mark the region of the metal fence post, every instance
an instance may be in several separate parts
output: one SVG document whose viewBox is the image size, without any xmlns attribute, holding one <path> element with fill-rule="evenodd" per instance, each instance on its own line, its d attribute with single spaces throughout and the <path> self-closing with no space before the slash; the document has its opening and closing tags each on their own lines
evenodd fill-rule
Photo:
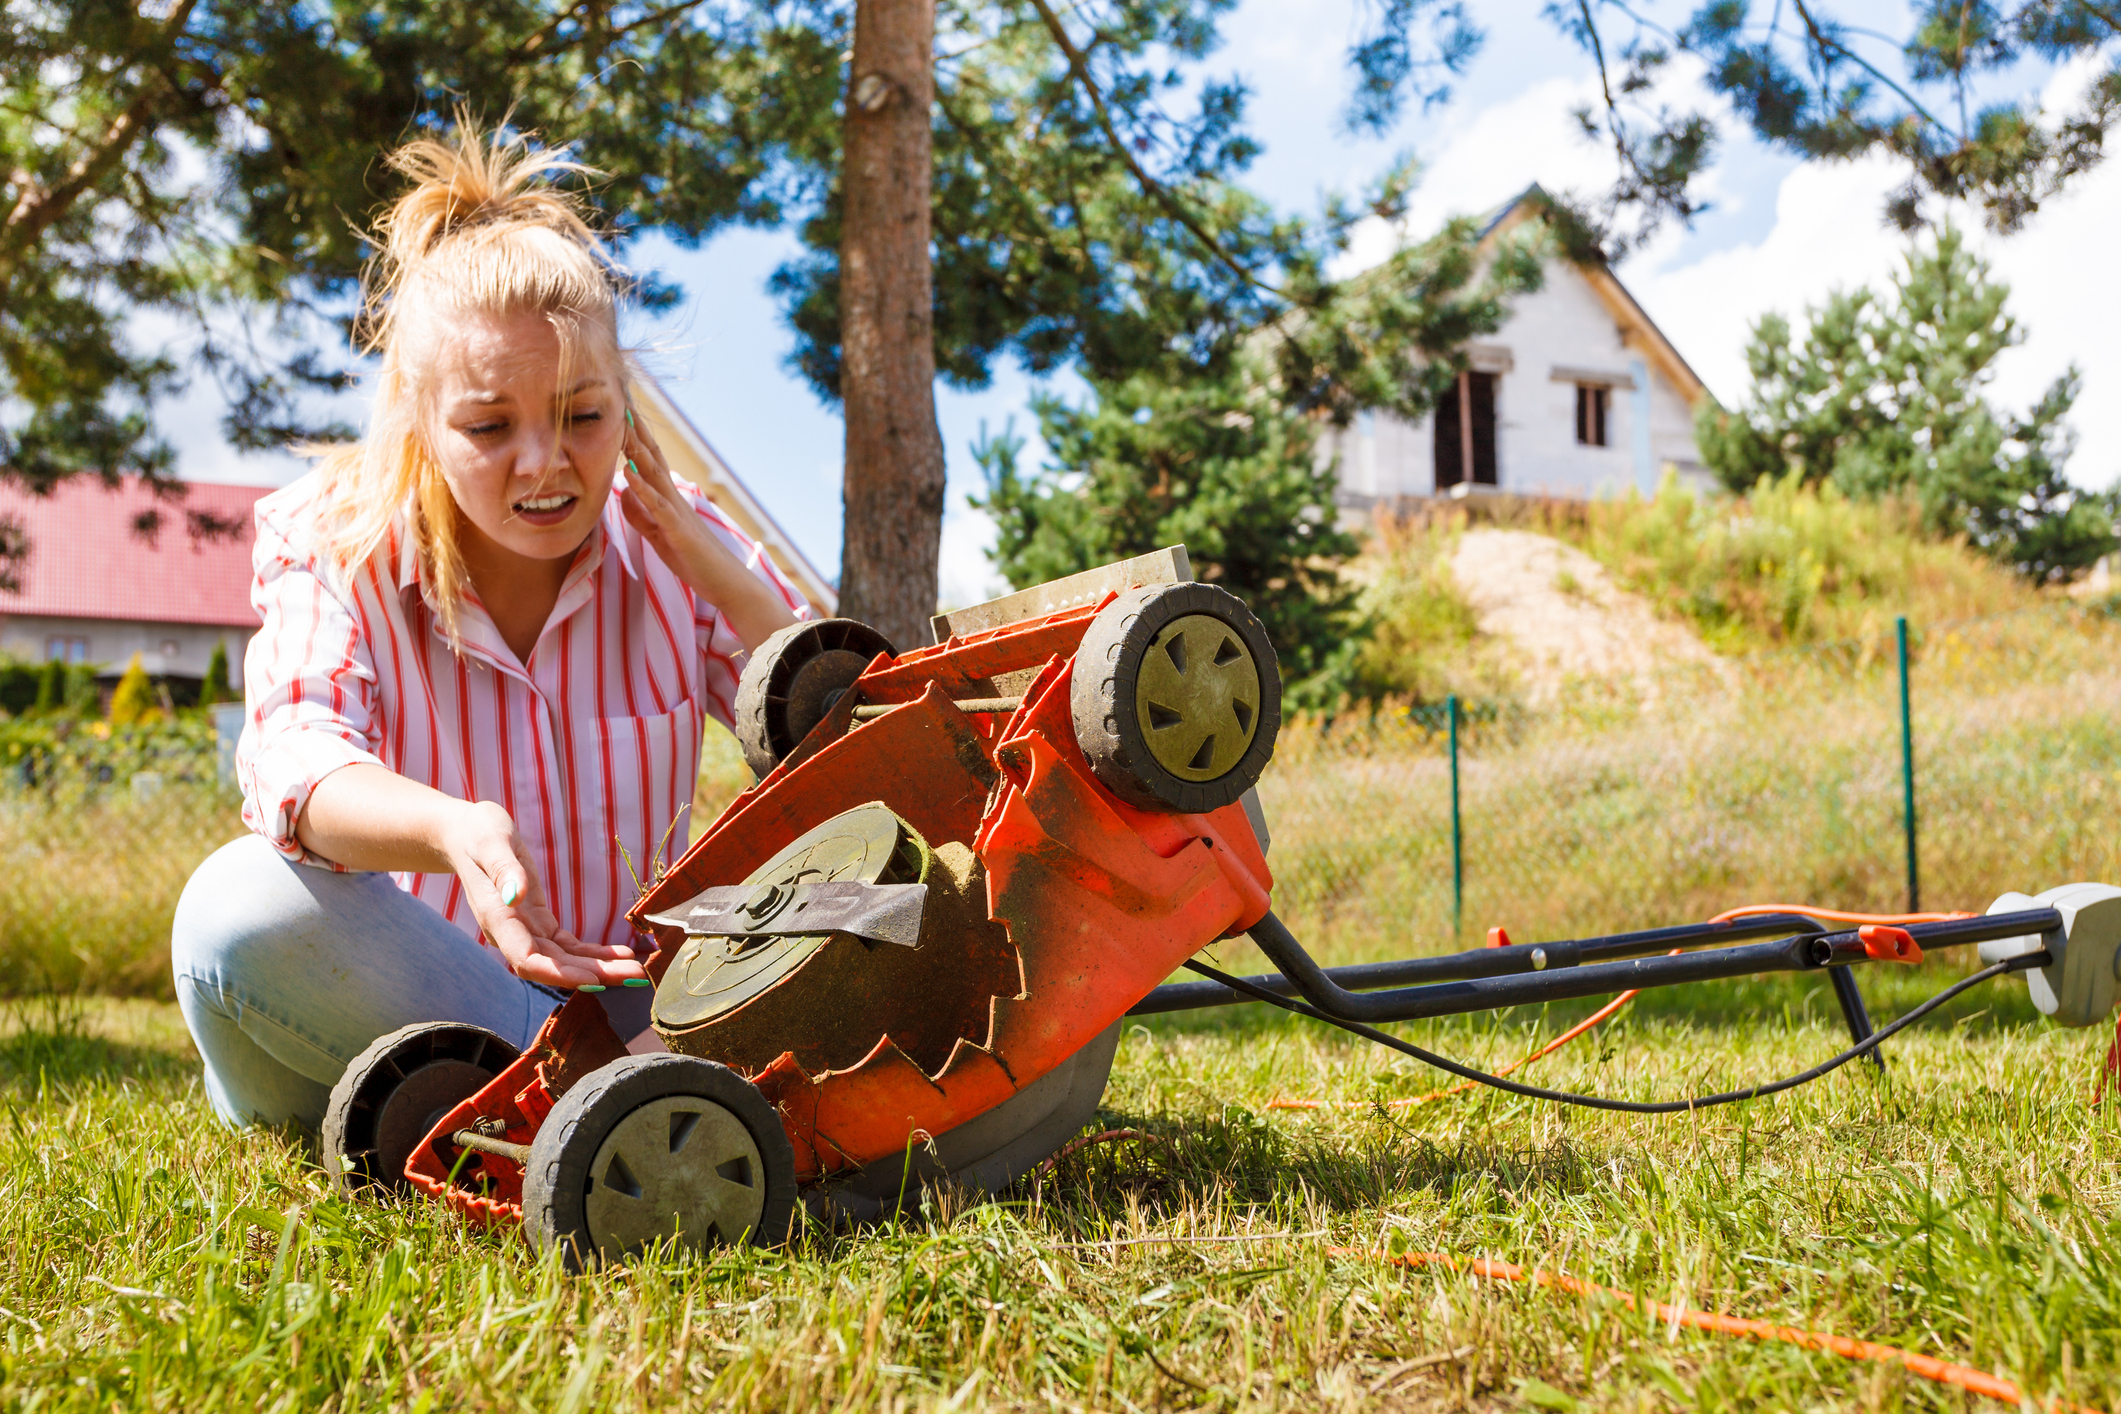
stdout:
<svg viewBox="0 0 2121 1414">
<path fill-rule="evenodd" d="M 1451 794 L 1451 837 L 1453 880 L 1453 917 L 1454 939 L 1462 935 L 1463 882 L 1462 827 L 1460 799 L 1459 752 L 1458 744 L 1460 712 L 1459 698 L 1451 694 L 1447 699 Z"/>
<path fill-rule="evenodd" d="M 1904 826 L 1905 832 L 1908 912 L 1920 912 L 1914 765 L 1912 737 L 1907 619 L 1903 616 L 1896 620 L 1902 747 Z"/>
</svg>

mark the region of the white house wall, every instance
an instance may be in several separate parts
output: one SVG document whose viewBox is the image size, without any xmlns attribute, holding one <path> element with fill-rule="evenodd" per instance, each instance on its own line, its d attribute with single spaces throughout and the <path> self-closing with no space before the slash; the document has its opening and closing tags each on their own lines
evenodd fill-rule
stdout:
<svg viewBox="0 0 2121 1414">
<path fill-rule="evenodd" d="M 1626 334 L 1606 302 L 1577 267 L 1564 259 L 1549 260 L 1542 289 L 1516 299 L 1504 328 L 1474 344 L 1473 367 L 1496 371 L 1498 490 L 1520 494 L 1585 498 L 1639 489 L 1652 492 L 1668 465 L 1692 481 L 1704 478 L 1693 436 L 1692 410 L 1686 396 Z M 1342 503 L 1358 508 L 1383 500 L 1434 495 L 1432 421 L 1428 416 L 1414 422 L 1377 412 L 1321 439 L 1321 457 L 1339 456 Z M 1607 447 L 1584 446 L 1575 441 L 1576 380 L 1554 378 L 1556 368 L 1612 378 Z"/>
<path fill-rule="evenodd" d="M 231 685 L 240 687 L 244 652 L 255 629 L 38 616 L 9 616 L 0 620 L 0 650 L 36 663 L 45 660 L 50 639 L 87 639 L 86 661 L 106 672 L 122 671 L 137 652 L 146 671 L 152 675 L 203 678 L 216 643 L 226 644 Z"/>
</svg>

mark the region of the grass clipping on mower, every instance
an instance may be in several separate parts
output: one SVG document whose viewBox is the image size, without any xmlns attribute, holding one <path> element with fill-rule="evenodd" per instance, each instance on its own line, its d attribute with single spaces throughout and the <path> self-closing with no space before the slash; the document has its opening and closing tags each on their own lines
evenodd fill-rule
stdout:
<svg viewBox="0 0 2121 1414">
<path fill-rule="evenodd" d="M 892 816 L 912 848 L 896 850 L 872 883 L 919 882 L 928 885 L 917 947 L 877 944 L 843 933 L 832 934 L 820 946 L 785 949 L 778 965 L 784 974 L 736 1006 L 688 1028 L 666 1025 L 660 1000 L 656 1027 L 671 1050 L 723 1063 L 744 1074 L 756 1075 L 786 1053 L 812 1078 L 857 1067 L 887 1038 L 927 1076 L 939 1076 L 960 1041 L 984 1048 L 991 1038 L 993 998 L 1019 996 L 1023 990 L 1021 963 L 1003 925 L 988 918 L 984 868 L 968 845 L 955 840 L 930 850 L 910 825 Z M 719 949 L 721 938 L 691 938 L 685 948 Z M 759 882 L 775 868 L 769 863 L 748 882 Z M 683 985 L 674 966 L 665 985 Z"/>
</svg>

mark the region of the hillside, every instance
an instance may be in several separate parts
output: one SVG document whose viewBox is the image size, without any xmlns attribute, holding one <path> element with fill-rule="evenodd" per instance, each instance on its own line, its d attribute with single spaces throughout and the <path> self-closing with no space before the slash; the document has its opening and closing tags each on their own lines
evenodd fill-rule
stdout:
<svg viewBox="0 0 2121 1414">
<path fill-rule="evenodd" d="M 1924 536 L 1906 509 L 1791 485 L 1765 487 L 1747 498 L 1697 496 L 1669 481 L 1659 496 L 1586 503 L 1504 503 L 1479 506 L 1477 520 L 1462 504 L 1419 516 L 1380 519 L 1351 570 L 1375 629 L 1358 668 L 1364 690 L 1382 697 L 1544 698 L 1556 682 L 1572 677 L 1647 679 L 1669 668 L 1773 650 L 1859 641 L 1874 653 L 1902 614 L 1919 628 L 2030 608 L 2053 598 L 1961 543 Z"/>
</svg>

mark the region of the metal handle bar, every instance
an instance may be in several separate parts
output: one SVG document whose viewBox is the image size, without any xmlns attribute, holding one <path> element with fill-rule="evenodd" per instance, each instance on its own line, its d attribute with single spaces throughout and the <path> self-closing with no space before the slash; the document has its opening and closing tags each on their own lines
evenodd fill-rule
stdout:
<svg viewBox="0 0 2121 1414">
<path fill-rule="evenodd" d="M 1280 969 L 1281 976 L 1259 979 L 1259 986 L 1280 993 L 1286 985 L 1330 1017 L 1359 1022 L 1400 1021 L 1616 993 L 1620 991 L 1782 971 L 1806 971 L 1847 964 L 1856 932 L 1822 933 L 1810 919 L 1802 920 L 1808 931 L 1769 942 L 1714 948 L 1699 952 L 1592 963 L 1579 962 L 1586 944 L 1523 945 L 1489 952 L 1510 953 L 1549 949 L 1546 969 L 1363 993 L 1350 992 L 1316 962 L 1271 911 L 1250 931 L 1252 939 Z M 2021 912 L 1909 926 L 1908 932 L 1926 947 L 1951 947 L 2060 929 L 2062 917 L 2052 908 Z M 1195 990 L 1200 984 L 1179 984 L 1152 992 L 1131 1015 L 1224 1003 L 1215 997 L 1163 1006 L 1165 992 Z M 1600 950 L 1625 938 L 1631 951 L 1652 935 L 1644 933 L 1588 941 Z M 1209 986 L 1234 1001 L 1250 1000 L 1217 983 Z M 1463 964 L 1466 953 L 1430 962 Z M 1686 930 L 1655 930 L 1666 935 Z"/>
<path fill-rule="evenodd" d="M 1667 952 L 1690 943 L 1733 941 L 1824 930 L 1816 921 L 1799 914 L 1774 914 L 1640 931 L 1587 939 L 1477 948 L 1444 955 L 1322 969 L 1323 975 L 1350 991 L 1535 972 L 1640 954 Z M 1144 1015 L 1243 1003 L 1253 999 L 1214 982 L 1168 984 L 1156 989 L 1128 1014 Z M 1301 995 L 1298 985 L 1276 972 L 1243 979 L 1252 985 L 1286 996 Z"/>
</svg>

